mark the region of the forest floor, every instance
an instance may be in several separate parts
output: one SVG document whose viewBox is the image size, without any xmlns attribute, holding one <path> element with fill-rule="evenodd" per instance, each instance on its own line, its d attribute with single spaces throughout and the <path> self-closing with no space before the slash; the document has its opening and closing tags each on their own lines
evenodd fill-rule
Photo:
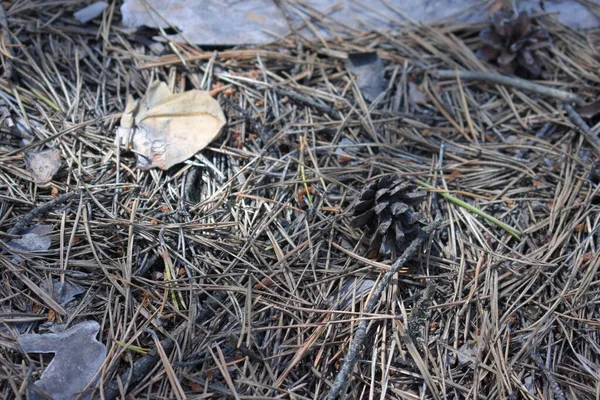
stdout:
<svg viewBox="0 0 600 400">
<path fill-rule="evenodd" d="M 186 44 L 153 42 L 149 33 L 120 30 L 118 7 L 84 26 L 74 21 L 71 8 L 50 1 L 33 7 L 9 7 L 2 51 L 4 74 L 0 82 L 0 246 L 0 397 L 21 399 L 51 361 L 48 354 L 25 353 L 16 341 L 20 334 L 58 332 L 84 321 L 95 321 L 101 326 L 97 338 L 108 351 L 97 378 L 92 398 L 153 398 L 320 399 L 328 396 L 361 322 L 367 321 L 366 338 L 342 392 L 342 398 L 595 399 L 600 393 L 599 299 L 600 284 L 598 175 L 593 173 L 600 149 L 592 137 L 600 131 L 597 117 L 582 119 L 568 101 L 519 87 L 443 74 L 439 70 L 495 72 L 495 67 L 478 59 L 479 32 L 488 25 L 404 25 L 391 34 L 352 31 L 340 25 L 337 37 L 310 40 L 293 34 L 262 46 L 213 50 Z M 136 170 L 134 154 L 117 149 L 114 136 L 128 95 L 141 99 L 153 80 L 165 81 L 174 92 L 196 89 L 212 91 L 228 119 L 220 137 L 193 158 L 167 170 Z M 350 225 L 353 207 L 367 183 L 388 173 L 421 183 L 428 196 L 418 208 L 426 223 L 442 221 L 411 259 L 396 271 L 368 314 L 361 312 L 398 256 L 369 258 L 369 234 Z M 543 74 L 535 83 L 575 95 L 577 103 L 593 103 L 600 93 L 600 59 L 597 32 L 579 33 L 545 15 L 537 21 L 550 32 L 554 45 L 543 58 Z M 376 52 L 382 61 L 385 86 L 377 99 L 366 100 L 347 64 L 349 53 Z M 27 152 L 58 148 L 62 165 L 48 186 L 37 185 L 24 164 Z M 20 250 L 9 242 L 38 227 L 46 229 L 51 241 L 36 251 Z"/>
</svg>

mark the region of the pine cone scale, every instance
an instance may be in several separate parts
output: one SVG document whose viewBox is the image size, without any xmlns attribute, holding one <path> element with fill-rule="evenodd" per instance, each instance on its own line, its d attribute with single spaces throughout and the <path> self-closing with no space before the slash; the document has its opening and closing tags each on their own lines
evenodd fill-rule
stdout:
<svg viewBox="0 0 600 400">
<path fill-rule="evenodd" d="M 361 227 L 367 224 L 372 219 L 375 217 L 375 212 L 371 209 L 369 210 L 368 210 L 362 214 L 355 216 L 351 222 L 351 226 L 354 227 Z"/>
<path fill-rule="evenodd" d="M 369 188 L 363 192 L 361 196 L 361 200 L 373 200 L 375 196 L 375 190 Z"/>
<path fill-rule="evenodd" d="M 517 55 L 516 53 L 511 53 L 509 50 L 508 52 L 505 48 L 497 59 L 498 64 L 502 66 L 509 65 L 513 62 Z"/>
<path fill-rule="evenodd" d="M 380 215 L 388 206 L 389 205 L 389 201 L 385 201 L 377 204 L 374 209 L 376 215 Z"/>
<path fill-rule="evenodd" d="M 389 214 L 381 215 L 379 217 L 379 224 L 377 228 L 377 231 L 382 234 L 386 234 L 392 224 L 392 218 L 391 214 L 387 213 Z"/>
<path fill-rule="evenodd" d="M 421 203 L 425 200 L 425 195 L 422 191 L 421 193 L 411 193 L 406 195 L 402 200 L 408 204 L 409 205 L 417 205 Z"/>
<path fill-rule="evenodd" d="M 408 204 L 396 202 L 391 207 L 392 215 L 397 216 L 398 216 L 409 210 L 409 206 Z"/>
<path fill-rule="evenodd" d="M 400 222 L 396 222 L 395 227 L 395 233 L 397 242 L 401 243 L 402 244 L 404 243 L 405 239 L 404 227 L 403 226 Z"/>
<path fill-rule="evenodd" d="M 498 33 L 491 29 L 488 28 L 480 32 L 480 38 L 482 42 L 486 45 L 491 47 L 497 50 L 503 50 L 503 40 L 502 36 L 498 34 Z"/>
<path fill-rule="evenodd" d="M 512 36 L 517 39 L 522 37 L 528 34 L 530 30 L 530 20 L 526 12 L 521 12 L 516 19 L 516 20 L 512 27 Z"/>
<path fill-rule="evenodd" d="M 373 201 L 371 200 L 365 200 L 367 201 L 362 201 L 355 206 L 354 210 L 355 214 L 364 212 L 365 211 L 370 209 L 373 205 Z"/>
</svg>

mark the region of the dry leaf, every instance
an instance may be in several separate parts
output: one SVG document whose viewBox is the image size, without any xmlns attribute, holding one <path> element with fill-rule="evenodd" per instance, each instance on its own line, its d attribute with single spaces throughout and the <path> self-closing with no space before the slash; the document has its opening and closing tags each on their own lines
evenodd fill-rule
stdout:
<svg viewBox="0 0 600 400">
<path fill-rule="evenodd" d="M 34 152 L 34 151 L 25 153 L 24 158 L 27 170 L 29 171 L 35 183 L 40 186 L 47 186 L 51 181 L 60 168 L 62 163 L 59 149 L 49 149 L 47 150 Z"/>
<path fill-rule="evenodd" d="M 20 252 L 29 253 L 42 252 L 48 250 L 51 245 L 51 239 L 49 236 L 53 230 L 51 225 L 40 224 L 24 229 L 21 233 L 21 237 L 10 240 L 7 244 L 11 249 Z M 23 261 L 23 258 L 15 254 L 12 259 L 16 263 Z"/>
<path fill-rule="evenodd" d="M 370 279 L 364 279 L 360 280 L 355 278 L 350 278 L 340 289 L 336 290 L 329 296 L 328 301 L 336 310 L 345 310 L 354 303 L 360 300 L 369 293 L 375 284 L 375 281 Z"/>
<path fill-rule="evenodd" d="M 477 356 L 478 350 L 477 341 L 469 340 L 460 347 L 458 351 L 458 362 L 461 364 L 468 364 L 470 368 L 474 368 L 473 363 L 474 360 L 477 360 Z"/>
<path fill-rule="evenodd" d="M 60 305 L 64 306 L 73 300 L 76 296 L 85 292 L 84 288 L 77 284 L 68 282 L 61 282 L 57 279 L 53 279 L 49 282 L 44 279 L 39 285 L 40 288 L 51 295 L 53 299 L 57 301 Z"/>
<path fill-rule="evenodd" d="M 423 93 L 417 84 L 413 82 L 408 82 L 409 102 L 413 105 L 417 104 L 422 105 L 428 104 L 429 102 L 427 94 Z"/>
<path fill-rule="evenodd" d="M 60 333 L 38 334 L 25 334 L 18 338 L 18 342 L 26 352 L 43 353 L 54 353 L 55 355 L 40 377 L 29 390 L 28 398 L 35 399 L 48 398 L 39 392 L 49 395 L 51 399 L 60 400 L 89 399 L 91 394 L 78 395 L 91 382 L 97 379 L 97 372 L 104 362 L 106 355 L 106 346 L 95 339 L 100 329 L 100 325 L 94 321 L 84 321 Z"/>
<path fill-rule="evenodd" d="M 108 7 L 108 3 L 104 1 L 98 1 L 87 6 L 77 11 L 72 15 L 81 23 L 86 23 L 90 21 L 98 16 Z"/>
<path fill-rule="evenodd" d="M 157 81 L 153 83 L 143 98 L 137 103 L 130 97 L 127 102 L 126 109 L 121 118 L 121 125 L 117 131 L 117 142 L 133 150 L 137 156 L 137 168 L 144 170 L 159 168 L 165 170 L 176 164 L 180 163 L 191 157 L 206 146 L 217 137 L 226 120 L 219 103 L 205 91 L 195 90 L 174 94 L 170 91 L 165 83 Z"/>
<path fill-rule="evenodd" d="M 338 157 L 338 162 L 343 163 L 349 162 L 354 154 L 360 151 L 360 148 L 351 140 L 346 138 L 342 138 L 339 143 L 335 150 L 335 153 Z"/>
<path fill-rule="evenodd" d="M 355 53 L 349 54 L 348 63 L 349 70 L 356 76 L 356 80 L 364 98 L 370 101 L 374 101 L 379 95 L 385 91 L 387 84 L 384 75 L 384 66 L 382 61 L 376 52 L 367 52 L 365 53 Z"/>
<path fill-rule="evenodd" d="M 583 117 L 586 118 L 591 118 L 595 117 L 599 112 L 600 114 L 600 100 L 599 100 L 592 103 L 574 109 Z"/>
</svg>

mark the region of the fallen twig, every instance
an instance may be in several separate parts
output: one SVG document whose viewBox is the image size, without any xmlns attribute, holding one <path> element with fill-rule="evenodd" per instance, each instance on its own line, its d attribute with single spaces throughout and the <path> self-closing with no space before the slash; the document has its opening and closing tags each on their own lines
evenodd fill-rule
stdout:
<svg viewBox="0 0 600 400">
<path fill-rule="evenodd" d="M 422 346 L 424 342 L 424 328 L 429 319 L 431 313 L 429 308 L 433 303 L 436 286 L 431 280 L 422 293 L 421 298 L 417 301 L 410 314 L 407 323 L 407 331 L 413 341 Z"/>
<path fill-rule="evenodd" d="M 325 113 L 331 116 L 332 118 L 341 119 L 341 115 L 340 112 L 331 107 L 321 104 L 311 98 L 292 91 L 275 87 L 270 88 L 280 95 L 285 96 L 297 102 L 300 102 L 310 106 L 321 112 Z"/>
<path fill-rule="evenodd" d="M 373 312 L 383 291 L 397 272 L 417 251 L 426 238 L 442 224 L 442 220 L 435 220 L 424 228 L 420 233 L 418 237 L 414 239 L 410 245 L 396 261 L 388 272 L 385 273 L 373 292 L 363 312 L 366 314 Z M 366 336 L 368 320 L 361 319 L 352 341 L 348 352 L 331 388 L 328 398 L 332 400 L 338 399 L 347 383 L 351 371 L 357 360 L 357 357 Z"/>
<path fill-rule="evenodd" d="M 548 369 L 541 358 L 541 356 L 536 352 L 531 352 L 530 355 L 531 359 L 535 362 L 536 365 L 541 371 L 547 380 L 549 384 L 551 390 L 554 396 L 554 399 L 559 400 L 566 400 L 566 397 L 560 386 L 553 375 Z"/>
<path fill-rule="evenodd" d="M 293 101 L 297 102 L 302 103 L 311 107 L 322 113 L 326 114 L 335 119 L 342 119 L 341 113 L 336 109 L 321 103 L 310 97 L 291 90 L 283 89 L 279 87 L 269 85 L 262 82 L 245 81 L 258 89 L 268 89 L 272 90 L 281 96 L 287 97 Z"/>
<path fill-rule="evenodd" d="M 594 135 L 589 126 L 581 117 L 570 104 L 565 104 L 565 109 L 572 123 L 577 126 L 584 136 L 593 147 L 600 153 L 600 139 L 598 136 Z"/>
<path fill-rule="evenodd" d="M 234 110 L 249 123 L 254 132 L 259 135 L 261 139 L 268 143 L 273 137 L 274 133 L 269 131 L 258 119 L 253 117 L 251 113 L 241 107 L 229 98 L 224 98 L 224 102 L 228 105 Z"/>
<path fill-rule="evenodd" d="M 532 91 L 541 94 L 556 98 L 564 102 L 574 102 L 581 107 L 586 104 L 582 98 L 575 94 L 543 85 L 531 82 L 524 79 L 492 73 L 477 71 L 438 70 L 436 76 L 440 78 L 456 78 L 457 76 L 461 79 L 479 80 L 502 85 L 515 87 L 521 89 Z"/>
<path fill-rule="evenodd" d="M 114 379 L 104 386 L 104 399 L 108 400 L 112 400 L 120 396 L 119 381 L 126 385 L 130 386 L 135 384 L 147 375 L 156 364 L 160 358 L 158 347 L 155 347 L 147 354 L 134 363 L 134 365 L 122 374 L 120 375 L 120 379 Z M 164 339 L 160 343 L 164 351 L 170 351 L 174 346 L 174 341 L 170 339 Z"/>
<path fill-rule="evenodd" d="M 76 192 L 69 192 L 61 195 L 52 200 L 45 203 L 35 208 L 30 211 L 17 222 L 8 232 L 8 234 L 15 235 L 19 234 L 32 222 L 34 218 L 44 215 L 49 212 L 54 208 L 59 205 L 66 202 L 78 193 Z"/>
<path fill-rule="evenodd" d="M 555 131 L 556 126 L 553 122 L 548 122 L 543 125 L 541 129 L 536 133 L 535 137 L 539 139 L 544 139 L 549 136 Z M 526 156 L 530 149 L 524 148 L 519 151 L 516 156 L 517 159 L 522 160 Z M 527 144 L 528 146 L 532 146 L 536 143 L 532 141 L 528 141 Z"/>
</svg>

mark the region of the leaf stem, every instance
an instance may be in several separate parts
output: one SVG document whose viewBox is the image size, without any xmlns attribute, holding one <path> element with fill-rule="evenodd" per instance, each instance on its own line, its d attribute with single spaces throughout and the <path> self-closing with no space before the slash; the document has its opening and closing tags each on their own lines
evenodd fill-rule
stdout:
<svg viewBox="0 0 600 400">
<path fill-rule="evenodd" d="M 495 224 L 500 227 L 506 231 L 512 236 L 518 240 L 521 240 L 520 232 L 490 215 L 480 210 L 450 194 L 444 191 L 438 191 L 437 193 L 449 201 L 474 213 Z M 414 182 L 421 186 L 426 188 L 435 190 L 439 190 L 439 189 L 425 182 L 415 179 Z"/>
</svg>

